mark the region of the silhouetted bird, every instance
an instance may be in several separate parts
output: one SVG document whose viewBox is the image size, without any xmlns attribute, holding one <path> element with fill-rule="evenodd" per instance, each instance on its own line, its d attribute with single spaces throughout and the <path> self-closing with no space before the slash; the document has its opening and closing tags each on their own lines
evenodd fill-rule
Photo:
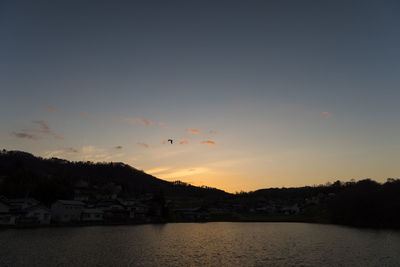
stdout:
<svg viewBox="0 0 400 267">
<path fill-rule="evenodd" d="M 173 140 L 172 139 L 168 139 L 168 143 L 169 141 L 172 145 L 173 144 Z"/>
</svg>

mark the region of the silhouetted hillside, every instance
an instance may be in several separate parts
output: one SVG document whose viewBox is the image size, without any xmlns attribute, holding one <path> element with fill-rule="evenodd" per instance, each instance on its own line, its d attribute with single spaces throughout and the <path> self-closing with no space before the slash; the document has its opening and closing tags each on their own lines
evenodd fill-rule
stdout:
<svg viewBox="0 0 400 267">
<path fill-rule="evenodd" d="M 242 199 L 244 199 L 249 203 L 272 203 L 276 206 L 286 206 L 297 205 L 305 216 L 306 220 L 325 222 L 358 226 L 389 227 L 400 227 L 400 179 L 388 178 L 385 183 L 379 183 L 370 179 L 366 179 L 358 181 L 342 182 L 339 180 L 332 184 L 294 188 L 277 188 L 263 189 L 248 193 L 241 194 Z"/>
<path fill-rule="evenodd" d="M 400 227 L 400 180 L 390 178 L 384 183 L 380 183 L 367 179 L 359 181 L 342 182 L 338 181 L 332 184 L 294 188 L 277 188 L 261 189 L 253 192 L 232 194 L 214 188 L 204 187 L 197 187 L 180 181 L 170 182 L 162 180 L 122 163 L 108 163 L 74 162 L 55 158 L 45 159 L 23 152 L 2 150 L 0 154 L 0 195 L 4 195 L 9 198 L 21 198 L 28 197 L 35 198 L 48 205 L 59 199 L 71 199 L 75 197 L 84 196 L 89 200 L 94 200 L 114 198 L 128 199 L 133 198 L 139 199 L 150 192 L 155 202 L 164 203 L 167 199 L 172 212 L 175 208 L 181 219 L 205 218 L 209 220 L 248 221 L 299 221 L 333 223 L 360 226 L 387 227 Z M 169 214 L 170 220 L 175 220 L 176 216 Z"/>
<path fill-rule="evenodd" d="M 369 179 L 363 180 L 355 183 L 342 183 L 337 185 L 339 192 L 336 198 L 329 203 L 329 208 L 332 216 L 331 220 L 335 223 L 347 224 L 359 226 L 381 226 L 400 227 L 400 180 L 389 178 L 386 183 L 382 184 L 376 182 Z"/>
<path fill-rule="evenodd" d="M 170 182 L 163 180 L 157 178 L 123 163 L 114 163 L 72 162 L 57 158 L 45 159 L 37 157 L 25 152 L 15 151 L 7 151 L 3 150 L 0 154 L 0 193 L 9 197 L 33 197 L 47 204 L 51 203 L 57 199 L 72 199 L 74 195 L 74 190 L 80 183 L 84 185 L 82 190 L 91 193 L 112 194 L 116 189 L 119 196 L 126 198 L 141 194 L 152 193 L 175 197 L 212 198 L 222 197 L 229 194 L 219 189 L 201 187 L 197 187 L 181 182 Z"/>
</svg>

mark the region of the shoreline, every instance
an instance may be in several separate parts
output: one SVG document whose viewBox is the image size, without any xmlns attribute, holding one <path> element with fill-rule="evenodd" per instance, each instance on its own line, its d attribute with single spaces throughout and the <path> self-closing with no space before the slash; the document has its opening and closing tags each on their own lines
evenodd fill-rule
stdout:
<svg viewBox="0 0 400 267">
<path fill-rule="evenodd" d="M 198 224 L 213 223 L 277 223 L 304 223 L 311 224 L 332 225 L 341 226 L 359 229 L 382 230 L 391 230 L 400 231 L 400 226 L 385 226 L 363 225 L 357 225 L 336 223 L 319 221 L 303 220 L 199 220 L 195 221 L 183 220 L 178 221 L 163 221 L 141 222 L 123 222 L 109 223 L 111 222 L 103 223 L 90 223 L 81 224 L 83 223 L 69 224 L 59 224 L 37 225 L 0 225 L 0 230 L 17 229 L 28 229 L 51 228 L 71 228 L 99 226 L 105 226 L 109 227 L 116 226 L 126 226 L 149 225 L 179 224 L 192 223 Z"/>
</svg>

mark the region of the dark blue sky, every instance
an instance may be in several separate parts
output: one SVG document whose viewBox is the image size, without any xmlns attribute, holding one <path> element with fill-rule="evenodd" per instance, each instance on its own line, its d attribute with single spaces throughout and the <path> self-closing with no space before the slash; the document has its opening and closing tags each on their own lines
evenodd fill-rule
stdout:
<svg viewBox="0 0 400 267">
<path fill-rule="evenodd" d="M 85 148 L 102 150 L 107 158 L 125 161 L 139 168 L 164 170 L 160 175 L 166 178 L 177 173 L 190 182 L 219 186 L 235 175 L 230 189 L 249 188 L 272 185 L 293 185 L 324 182 L 335 176 L 354 178 L 372 176 L 378 179 L 399 175 L 400 169 L 391 158 L 400 156 L 399 134 L 400 64 L 400 5 L 398 1 L 1 1 L 0 6 L 0 141 L 6 148 L 26 150 L 42 155 L 49 155 L 56 150 L 60 157 L 99 160 L 84 152 Z M 191 143 L 179 146 L 173 159 L 161 141 L 170 137 L 189 139 Z M 254 179 L 241 185 L 241 171 L 254 168 Z M 46 122 L 54 135 L 33 128 L 42 120 Z M 215 142 L 212 152 L 195 145 L 208 140 Z M 202 129 L 202 134 L 193 137 L 185 129 Z M 203 170 L 193 175 L 182 174 L 181 169 Z M 125 147 L 123 152 L 114 153 L 111 148 L 118 145 Z M 132 119 L 149 120 L 152 124 L 132 123 Z M 71 155 L 69 148 L 75 148 L 79 153 Z M 357 162 L 348 164 L 356 156 Z M 232 164 L 237 166 L 232 175 Z M 218 165 L 214 162 L 232 162 Z M 51 138 L 57 134 L 64 138 Z"/>
</svg>

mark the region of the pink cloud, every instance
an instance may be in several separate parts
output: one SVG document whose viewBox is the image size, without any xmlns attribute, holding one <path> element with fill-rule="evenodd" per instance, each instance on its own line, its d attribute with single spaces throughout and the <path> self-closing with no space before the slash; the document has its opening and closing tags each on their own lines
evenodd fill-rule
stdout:
<svg viewBox="0 0 400 267">
<path fill-rule="evenodd" d="M 31 121 L 39 126 L 39 129 L 24 129 L 21 131 L 28 133 L 36 133 L 53 136 L 56 139 L 63 139 L 63 137 L 61 135 L 57 134 L 52 131 L 50 126 L 46 121 L 42 120 Z"/>
<path fill-rule="evenodd" d="M 87 116 L 89 113 L 85 111 L 81 111 L 83 112 L 79 112 L 79 115 L 83 116 Z"/>
<path fill-rule="evenodd" d="M 122 122 L 124 122 L 130 124 L 136 124 L 136 118 L 127 117 L 123 116 L 122 116 L 118 119 Z"/>
<path fill-rule="evenodd" d="M 179 143 L 182 144 L 188 144 L 189 143 L 189 139 L 187 138 L 184 138 L 180 139 Z"/>
<path fill-rule="evenodd" d="M 35 123 L 39 125 L 41 129 L 40 128 L 39 132 L 53 136 L 56 139 L 60 139 L 58 140 L 65 139 L 62 136 L 53 132 L 52 131 L 49 125 L 46 121 L 42 120 L 33 121 L 33 123 Z"/>
<path fill-rule="evenodd" d="M 52 112 L 57 112 L 58 111 L 57 108 L 53 107 L 55 106 L 49 105 L 45 107 L 46 110 Z"/>
<path fill-rule="evenodd" d="M 327 118 L 329 118 L 333 116 L 333 114 L 329 112 L 325 112 L 327 111 L 323 112 L 322 111 L 322 115 L 323 115 Z"/>
<path fill-rule="evenodd" d="M 145 125 L 148 126 L 152 124 L 152 121 L 146 120 L 142 118 L 138 118 L 130 117 L 121 116 L 120 119 L 123 122 L 130 123 L 128 124 L 133 124 L 140 123 Z"/>
<path fill-rule="evenodd" d="M 203 132 L 201 130 L 193 129 L 186 129 L 186 132 L 196 134 L 200 134 Z"/>
<path fill-rule="evenodd" d="M 162 144 L 167 144 L 167 140 L 164 140 L 163 139 Z"/>
<path fill-rule="evenodd" d="M 149 145 L 145 143 L 137 143 L 137 145 L 145 148 L 149 148 Z"/>
<path fill-rule="evenodd" d="M 136 120 L 140 123 L 144 124 L 145 125 L 151 125 L 152 123 L 152 121 L 146 120 L 142 118 L 137 118 Z"/>
<path fill-rule="evenodd" d="M 33 123 L 35 123 L 39 125 L 41 129 L 40 131 L 44 133 L 50 133 L 50 127 L 47 122 L 46 122 L 43 120 L 39 120 L 37 121 L 33 121 Z"/>
<path fill-rule="evenodd" d="M 213 141 L 207 140 L 205 141 L 201 141 L 200 144 L 211 146 L 216 146 L 217 144 Z"/>
</svg>

